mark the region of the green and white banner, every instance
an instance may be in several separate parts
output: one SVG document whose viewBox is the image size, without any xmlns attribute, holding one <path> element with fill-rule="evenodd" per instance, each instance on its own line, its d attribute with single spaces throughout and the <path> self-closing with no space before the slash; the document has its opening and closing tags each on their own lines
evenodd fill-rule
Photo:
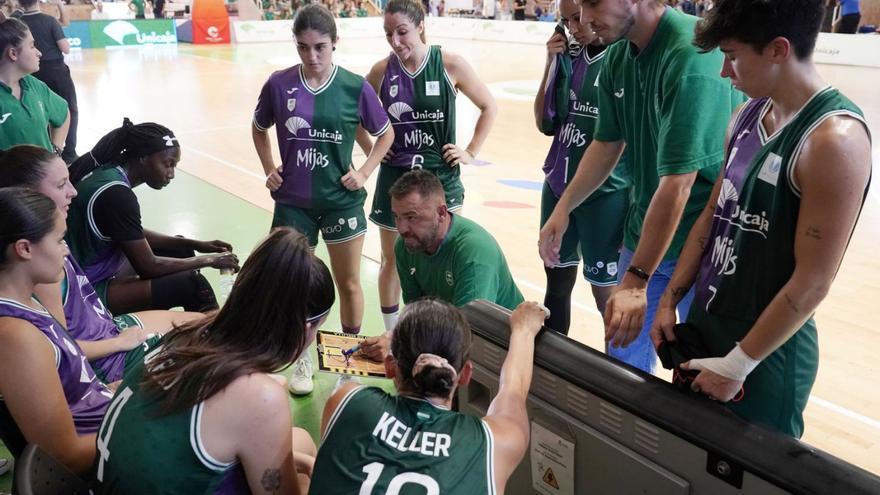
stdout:
<svg viewBox="0 0 880 495">
<path fill-rule="evenodd" d="M 91 46 L 97 48 L 104 47 L 161 44 L 177 44 L 176 25 L 172 19 L 161 19 L 157 20 L 128 20 L 94 21 L 88 23 L 91 35 Z"/>
</svg>

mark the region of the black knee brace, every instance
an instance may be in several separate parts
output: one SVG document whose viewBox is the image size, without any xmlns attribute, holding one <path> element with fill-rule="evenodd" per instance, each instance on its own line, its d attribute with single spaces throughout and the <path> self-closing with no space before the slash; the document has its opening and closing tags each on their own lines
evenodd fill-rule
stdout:
<svg viewBox="0 0 880 495">
<path fill-rule="evenodd" d="M 570 266 L 572 267 L 544 268 L 547 280 L 547 286 L 545 294 L 544 305 L 550 310 L 551 316 L 545 321 L 545 326 L 563 334 L 567 335 L 570 327 L 571 301 L 571 294 L 577 279 L 578 266 Z"/>
</svg>

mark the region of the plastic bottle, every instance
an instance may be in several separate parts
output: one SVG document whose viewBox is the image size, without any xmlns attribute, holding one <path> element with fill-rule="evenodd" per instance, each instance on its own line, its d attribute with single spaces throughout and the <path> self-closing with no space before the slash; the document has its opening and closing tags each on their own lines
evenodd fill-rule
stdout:
<svg viewBox="0 0 880 495">
<path fill-rule="evenodd" d="M 219 288 L 220 288 L 219 299 L 222 301 L 226 301 L 231 291 L 235 281 L 235 277 L 234 272 L 231 268 L 220 269 L 220 273 Z"/>
</svg>

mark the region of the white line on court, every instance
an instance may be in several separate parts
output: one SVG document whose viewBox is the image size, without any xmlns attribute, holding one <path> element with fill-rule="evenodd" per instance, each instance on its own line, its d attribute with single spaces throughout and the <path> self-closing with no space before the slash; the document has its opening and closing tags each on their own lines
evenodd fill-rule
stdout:
<svg viewBox="0 0 880 495">
<path fill-rule="evenodd" d="M 811 403 L 865 424 L 876 429 L 880 429 L 880 421 L 874 419 L 860 414 L 821 398 L 811 395 L 809 399 Z M 229 168 L 258 179 L 263 182 L 266 178 L 259 174 L 255 173 L 240 166 L 214 156 L 210 154 L 187 146 L 185 149 L 189 150 L 215 161 Z M 519 278 L 515 278 L 515 282 L 521 287 L 525 287 L 539 294 L 544 294 L 545 288 Z M 573 301 L 572 305 L 589 313 L 600 314 L 596 308 Z M 364 257 L 376 263 L 379 262 L 368 257 Z"/>
</svg>

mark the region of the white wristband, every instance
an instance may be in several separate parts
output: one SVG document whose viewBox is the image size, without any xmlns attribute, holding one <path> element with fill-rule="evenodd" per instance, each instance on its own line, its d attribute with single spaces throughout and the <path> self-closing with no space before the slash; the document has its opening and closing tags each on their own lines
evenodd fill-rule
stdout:
<svg viewBox="0 0 880 495">
<path fill-rule="evenodd" d="M 716 358 L 694 359 L 688 362 L 687 369 L 698 370 L 708 370 L 732 380 L 740 381 L 744 381 L 747 376 L 761 361 L 752 358 L 745 353 L 737 342 L 735 347 L 723 358 Z"/>
</svg>

